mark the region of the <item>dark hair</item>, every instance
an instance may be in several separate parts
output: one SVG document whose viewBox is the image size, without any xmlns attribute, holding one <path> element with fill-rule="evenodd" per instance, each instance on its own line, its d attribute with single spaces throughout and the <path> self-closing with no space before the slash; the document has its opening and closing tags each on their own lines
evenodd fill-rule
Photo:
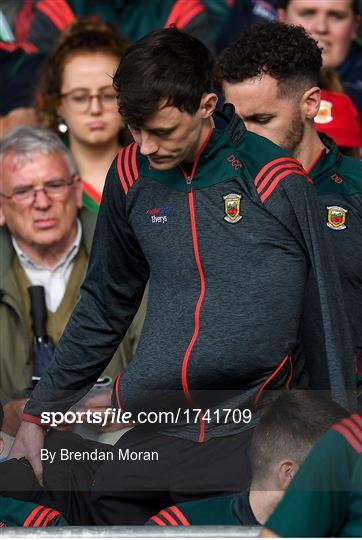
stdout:
<svg viewBox="0 0 362 540">
<path fill-rule="evenodd" d="M 0 429 L 1 431 L 4 417 L 3 407 L 0 401 Z"/>
<path fill-rule="evenodd" d="M 360 3 L 359 5 L 360 0 L 353 0 L 352 4 L 353 8 L 354 14 L 357 15 L 360 13 Z M 286 10 L 289 4 L 290 4 L 291 0 L 279 0 L 278 4 L 278 8 Z"/>
<path fill-rule="evenodd" d="M 37 106 L 37 111 L 41 126 L 57 131 L 58 118 L 56 110 L 60 100 L 63 72 L 65 66 L 68 60 L 80 54 L 104 53 L 114 56 L 120 60 L 124 53 L 128 45 L 126 39 L 119 35 L 115 29 L 109 25 L 93 17 L 79 17 L 73 21 L 71 25 L 62 33 L 53 50 L 47 60 L 39 88 L 39 94 Z"/>
<path fill-rule="evenodd" d="M 349 414 L 345 409 L 329 399 L 314 391 L 302 390 L 292 390 L 282 394 L 266 408 L 254 432 L 251 444 L 250 455 L 253 482 L 261 482 L 269 476 L 272 467 L 281 460 L 285 458 L 294 459 L 299 465 L 303 462 L 310 449 L 324 433 L 336 422 Z"/>
<path fill-rule="evenodd" d="M 223 80 L 232 83 L 237 83 L 266 74 L 278 80 L 280 94 L 284 96 L 294 95 L 301 90 L 305 91 L 309 85 L 313 86 L 318 84 L 320 70 L 322 66 L 322 55 L 316 41 L 310 37 L 302 27 L 288 25 L 277 22 L 266 22 L 257 25 L 242 33 L 239 40 L 224 50 L 217 60 L 215 71 L 215 82 L 219 88 Z"/>
<path fill-rule="evenodd" d="M 173 106 L 192 115 L 196 113 L 199 107 L 202 96 L 211 90 L 213 61 L 211 54 L 205 46 L 197 39 L 186 33 L 179 31 L 174 26 L 166 29 L 158 30 L 152 32 L 128 48 L 119 67 L 114 76 L 114 85 L 119 95 L 119 112 L 125 118 L 126 123 L 134 127 L 141 127 L 144 123 L 158 108 L 164 99 L 166 105 Z"/>
</svg>

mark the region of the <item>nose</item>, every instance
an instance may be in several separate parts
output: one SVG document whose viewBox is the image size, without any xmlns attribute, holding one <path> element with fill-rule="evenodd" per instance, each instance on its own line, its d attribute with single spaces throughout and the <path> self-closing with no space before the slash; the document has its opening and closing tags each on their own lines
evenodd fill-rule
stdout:
<svg viewBox="0 0 362 540">
<path fill-rule="evenodd" d="M 51 200 L 47 195 L 44 189 L 36 189 L 38 190 L 34 190 L 34 207 L 43 210 L 48 208 L 52 205 Z"/>
<path fill-rule="evenodd" d="M 149 134 L 145 132 L 141 132 L 139 135 L 139 141 L 137 141 L 140 147 L 140 151 L 142 155 L 147 156 L 154 154 L 158 151 L 158 145 L 153 137 Z"/>
<path fill-rule="evenodd" d="M 94 96 L 90 96 L 90 105 L 89 110 L 91 114 L 100 114 L 102 111 L 100 103 L 100 97 L 97 95 L 92 95 Z"/>
<path fill-rule="evenodd" d="M 314 33 L 319 35 L 328 33 L 329 28 L 328 25 L 328 19 L 326 15 L 322 13 L 316 16 L 312 25 L 311 24 L 310 32 Z"/>
</svg>

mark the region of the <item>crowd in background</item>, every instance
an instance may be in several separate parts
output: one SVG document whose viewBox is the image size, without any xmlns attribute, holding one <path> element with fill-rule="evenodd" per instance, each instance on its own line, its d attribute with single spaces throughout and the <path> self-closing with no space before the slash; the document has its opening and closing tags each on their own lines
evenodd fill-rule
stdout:
<svg viewBox="0 0 362 540">
<path fill-rule="evenodd" d="M 117 152 L 133 140 L 118 111 L 117 94 L 111 80 L 128 45 L 155 29 L 174 25 L 198 38 L 218 57 L 244 32 L 257 22 L 278 20 L 287 24 L 302 25 L 323 49 L 323 66 L 320 76 L 322 102 L 315 123 L 317 131 L 332 138 L 342 153 L 362 160 L 362 54 L 359 0 L 337 0 L 342 12 L 334 11 L 334 0 L 323 0 L 323 9 L 316 1 L 300 0 L 65 0 L 3 0 L 0 4 L 0 138 L 6 137 L 0 155 L 4 159 L 0 185 L 3 198 L 0 202 L 0 248 L 2 253 L 0 276 L 0 321 L 1 327 L 0 400 L 4 405 L 3 429 L 5 444 L 0 450 L 6 455 L 16 434 L 33 379 L 33 344 L 34 324 L 29 315 L 31 308 L 27 288 L 36 282 L 45 288 L 45 305 L 48 321 L 46 334 L 56 345 L 79 297 L 79 288 L 87 266 L 106 174 Z M 98 387 L 86 403 L 87 408 L 104 411 L 110 404 L 110 384 L 115 375 L 129 363 L 138 344 L 147 305 L 148 293 L 147 287 L 140 309 L 109 367 L 98 381 Z M 54 210 L 51 218 L 59 224 L 47 233 L 48 222 L 41 223 L 33 230 L 26 212 L 33 203 L 40 212 L 52 203 Z M 112 442 L 124 425 L 109 425 L 99 434 L 89 427 L 91 437 Z M 334 411 L 325 423 L 325 429 L 343 417 L 344 411 Z M 42 189 L 26 189 L 26 183 L 36 183 L 40 173 L 46 181 Z M 17 161 L 18 156 L 30 154 L 37 159 Z M 255 524 L 264 523 L 267 517 L 262 510 Z M 151 519 L 158 525 L 165 519 L 165 514 Z M 222 92 L 218 87 L 220 111 L 224 100 Z M 283 484 L 284 490 L 291 478 L 288 469 L 288 479 Z M 11 207 L 10 199 L 17 204 L 16 211 Z M 40 238 L 41 249 L 33 247 Z"/>
</svg>

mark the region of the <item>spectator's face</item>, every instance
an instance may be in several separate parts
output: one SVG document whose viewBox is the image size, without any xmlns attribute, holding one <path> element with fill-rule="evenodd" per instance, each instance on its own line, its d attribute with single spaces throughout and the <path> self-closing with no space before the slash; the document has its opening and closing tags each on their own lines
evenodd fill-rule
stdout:
<svg viewBox="0 0 362 540">
<path fill-rule="evenodd" d="M 225 101 L 233 104 L 237 113 L 245 122 L 247 129 L 272 141 L 292 154 L 295 153 L 304 136 L 304 126 L 300 104 L 297 100 L 288 99 L 280 96 L 277 81 L 269 75 L 265 75 L 261 78 L 252 79 L 239 83 L 229 83 L 224 81 L 222 85 Z"/>
<path fill-rule="evenodd" d="M 279 19 L 287 24 L 300 25 L 304 27 L 318 43 L 323 50 L 323 63 L 324 67 L 335 68 L 344 62 L 348 54 L 351 45 L 351 41 L 356 38 L 358 23 L 358 19 L 354 13 L 352 0 L 291 0 L 288 6 L 285 10 L 279 10 Z"/>
<path fill-rule="evenodd" d="M 123 126 L 123 122 L 117 108 L 116 93 L 112 85 L 112 77 L 119 63 L 119 59 L 111 55 L 103 53 L 85 53 L 72 56 L 65 65 L 63 72 L 61 90 L 62 97 L 57 112 L 68 126 L 70 138 L 83 144 L 97 146 L 114 142 L 117 138 L 119 131 Z M 93 96 L 89 99 L 88 95 Z"/>
<path fill-rule="evenodd" d="M 171 169 L 182 162 L 193 162 L 210 128 L 210 124 L 205 122 L 211 115 L 215 107 L 217 99 L 214 93 L 203 96 L 198 112 L 194 115 L 184 112 L 173 106 L 163 106 L 147 120 L 141 129 L 136 129 L 131 126 L 129 128 L 135 140 L 140 147 L 141 153 L 148 158 L 152 167 L 161 170 Z"/>
<path fill-rule="evenodd" d="M 82 206 L 82 186 L 77 177 L 70 186 L 65 189 L 64 194 L 53 199 L 40 188 L 50 181 L 59 180 L 70 181 L 71 179 L 67 165 L 62 155 L 56 154 L 45 155 L 37 152 L 22 157 L 16 157 L 13 153 L 9 153 L 3 161 L 0 178 L 0 191 L 8 196 L 20 191 L 25 187 L 32 186 L 36 188 L 36 194 L 34 198 L 23 202 L 12 199 L 0 198 L 0 225 L 6 224 L 9 230 L 24 251 L 37 250 L 40 254 L 46 249 L 53 249 L 55 253 L 66 249 L 75 235 L 77 210 Z"/>
</svg>

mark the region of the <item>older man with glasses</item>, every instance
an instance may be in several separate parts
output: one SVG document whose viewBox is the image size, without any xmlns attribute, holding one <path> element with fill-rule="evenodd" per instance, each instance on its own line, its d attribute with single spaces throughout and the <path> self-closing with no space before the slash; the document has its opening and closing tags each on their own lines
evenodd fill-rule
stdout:
<svg viewBox="0 0 362 540">
<path fill-rule="evenodd" d="M 31 284 L 44 286 L 47 312 L 47 332 L 57 344 L 79 295 L 79 289 L 85 273 L 95 225 L 95 216 L 85 209 L 80 212 L 82 204 L 82 185 L 69 152 L 57 136 L 46 130 L 22 126 L 8 133 L 1 141 L 0 158 L 2 165 L 0 172 L 0 321 L 1 333 L 0 368 L 0 400 L 7 402 L 4 408 L 5 415 L 4 430 L 11 435 L 15 435 L 23 407 L 30 390 L 34 366 L 31 343 L 32 326 L 28 288 Z M 128 342 L 124 341 L 106 374 L 112 376 L 126 362 Z"/>
</svg>

